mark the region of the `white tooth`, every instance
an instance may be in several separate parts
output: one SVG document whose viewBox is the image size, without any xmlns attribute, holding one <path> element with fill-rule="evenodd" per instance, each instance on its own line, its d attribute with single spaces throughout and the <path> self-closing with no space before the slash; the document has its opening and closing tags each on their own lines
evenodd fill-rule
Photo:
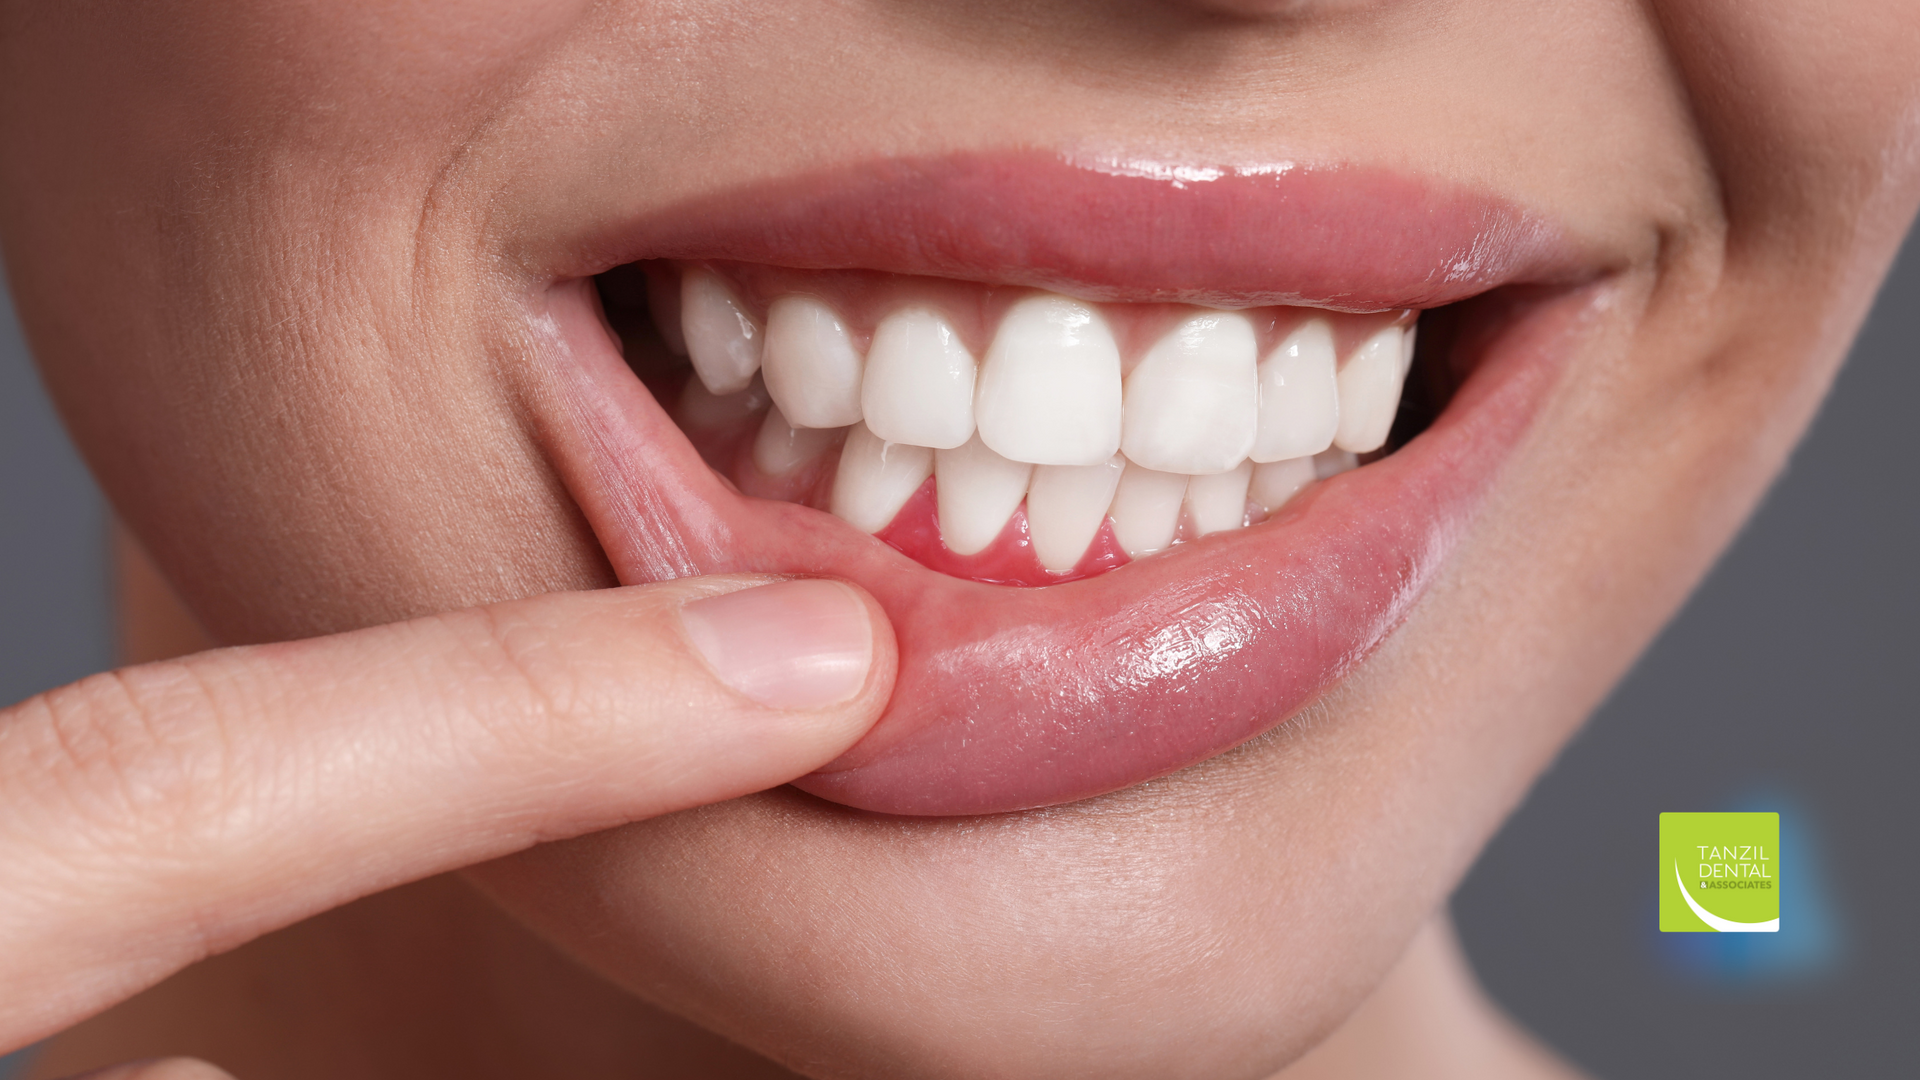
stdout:
<svg viewBox="0 0 1920 1080">
<path fill-rule="evenodd" d="M 725 282 L 706 270 L 690 269 L 683 275 L 681 305 L 682 328 L 692 364 L 703 383 L 716 395 L 725 395 L 745 388 L 760 365 L 763 336 L 761 328 L 746 312 Z"/>
<path fill-rule="evenodd" d="M 811 297 L 790 295 L 777 298 L 769 307 L 762 372 L 770 394 L 793 425 L 809 428 L 831 428 L 847 426 L 862 420 L 861 391 L 863 361 L 842 321 L 829 306 Z"/>
<path fill-rule="evenodd" d="M 1129 463 L 1119 481 L 1110 509 L 1115 525 L 1116 538 L 1131 558 L 1138 558 L 1169 547 L 1175 535 L 1189 480 L 1185 475 L 1160 472 Z"/>
<path fill-rule="evenodd" d="M 1043 294 L 1020 300 L 1008 310 L 982 364 L 975 407 L 980 438 L 998 453 L 1010 459 L 1038 464 L 1093 465 L 1106 461 L 1118 450 L 1121 436 L 1122 392 L 1119 350 L 1105 318 L 1092 307 L 1057 295 Z"/>
<path fill-rule="evenodd" d="M 1339 371 L 1339 424 L 1333 445 L 1358 454 L 1378 450 L 1385 443 L 1396 414 L 1404 375 L 1405 331 L 1399 326 L 1389 326 L 1376 333 L 1358 348 Z"/>
<path fill-rule="evenodd" d="M 1192 474 L 1228 471 L 1247 456 L 1253 444 L 1258 420 L 1257 344 L 1251 321 L 1236 312 L 1214 312 L 1189 318 L 1151 347 L 1125 380 L 1122 448 L 1128 459 L 1154 470 Z"/>
<path fill-rule="evenodd" d="M 1417 323 L 1406 326 L 1404 331 L 1401 373 L 1403 379 L 1410 369 L 1414 359 L 1416 346 Z"/>
<path fill-rule="evenodd" d="M 1302 489 L 1316 480 L 1317 476 L 1313 457 L 1304 457 L 1259 464 L 1253 470 L 1249 491 L 1250 499 L 1271 513 L 1280 508 Z"/>
<path fill-rule="evenodd" d="M 942 449 L 961 447 L 973 434 L 976 361 L 945 318 L 926 308 L 909 308 L 890 314 L 877 325 L 869 351 L 861 399 L 866 424 L 877 434 L 889 440 Z"/>
<path fill-rule="evenodd" d="M 762 383 L 754 380 L 743 390 L 725 395 L 714 395 L 699 378 L 690 378 L 684 385 L 675 410 L 675 420 L 684 430 L 693 431 L 715 428 L 741 421 L 766 407 L 770 400 Z"/>
<path fill-rule="evenodd" d="M 1091 466 L 1036 466 L 1027 495 L 1027 514 L 1033 547 L 1042 566 L 1051 571 L 1069 571 L 1081 560 L 1105 520 L 1126 463 L 1118 454 L 1107 462 Z"/>
<path fill-rule="evenodd" d="M 1245 524 L 1248 492 L 1252 471 L 1252 463 L 1244 460 L 1238 467 L 1227 472 L 1190 477 L 1186 495 L 1188 515 L 1196 533 L 1203 536 L 1216 532 L 1241 528 Z"/>
<path fill-rule="evenodd" d="M 994 541 L 1025 496 L 1033 466 L 1010 460 L 989 449 L 977 435 L 959 448 L 938 450 L 934 455 L 939 522 L 944 543 L 954 554 L 975 555 Z"/>
<path fill-rule="evenodd" d="M 1324 318 L 1313 318 L 1298 327 L 1260 363 L 1258 375 L 1259 420 L 1257 437 L 1249 456 L 1256 462 L 1274 462 L 1317 454 L 1332 444 L 1341 417 L 1337 372 L 1337 358 L 1331 326 Z"/>
<path fill-rule="evenodd" d="M 1337 449 L 1330 449 L 1315 456 L 1312 460 L 1317 478 L 1324 479 L 1358 467 L 1357 455 L 1349 451 Z"/>
<path fill-rule="evenodd" d="M 752 452 L 754 464 L 765 475 L 776 477 L 789 475 L 813 460 L 831 446 L 839 432 L 835 429 L 795 428 L 786 419 L 780 407 L 776 404 L 768 412 L 756 436 Z"/>
<path fill-rule="evenodd" d="M 837 471 L 830 503 L 832 513 L 868 533 L 876 533 L 890 524 L 903 506 L 933 472 L 933 452 L 923 447 L 887 443 L 871 433 L 863 424 L 849 428 Z"/>
</svg>

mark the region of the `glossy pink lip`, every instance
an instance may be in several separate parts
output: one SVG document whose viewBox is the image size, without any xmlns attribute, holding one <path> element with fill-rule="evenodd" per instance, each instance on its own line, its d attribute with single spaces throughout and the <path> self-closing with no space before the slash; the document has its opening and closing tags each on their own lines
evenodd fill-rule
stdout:
<svg viewBox="0 0 1920 1080">
<path fill-rule="evenodd" d="M 582 279 L 554 284 L 535 323 L 569 411 L 548 434 L 563 474 L 623 583 L 737 570 L 843 576 L 872 590 L 893 619 L 902 660 L 890 711 L 861 744 L 798 787 L 855 807 L 906 815 L 998 812 L 1086 798 L 1172 771 L 1243 742 L 1295 713 L 1364 657 L 1400 621 L 1445 559 L 1538 406 L 1587 304 L 1580 289 L 1503 307 L 1498 332 L 1475 334 L 1475 372 L 1434 426 L 1391 457 L 1324 483 L 1262 525 L 1204 539 L 1100 577 L 1036 590 L 991 586 L 936 574 L 829 515 L 796 505 L 743 498 L 711 472 L 619 356 Z M 1058 286 L 1110 296 L 1256 301 L 1308 298 L 1359 307 L 1430 304 L 1521 281 L 1572 281 L 1580 267 L 1554 232 L 1493 200 L 1355 170 L 1304 170 L 1183 185 L 1080 168 L 1043 155 L 884 165 L 681 208 L 610 238 L 587 271 L 638 257 L 735 258 L 804 266 L 853 266 Z M 1229 237 L 1168 229 L 1163 213 L 1185 226 L 1237 222 Z M 1291 243 L 1304 262 L 1276 270 L 1271 250 Z M 1062 222 L 1104 223 L 1082 244 Z"/>
<path fill-rule="evenodd" d="M 645 258 L 733 260 L 807 269 L 853 268 L 1047 288 L 1098 301 L 1176 301 L 1223 306 L 1299 303 L 1359 310 L 1437 306 L 1475 295 L 1503 282 L 1553 280 L 1570 270 L 1565 239 L 1546 223 L 1488 195 L 1443 188 L 1398 174 L 1357 168 L 1283 165 L 1252 169 L 1186 169 L 1076 165 L 1056 155 L 1024 151 L 875 162 L 829 174 L 774 181 L 691 202 L 593 240 L 578 273 L 590 273 Z"/>
</svg>

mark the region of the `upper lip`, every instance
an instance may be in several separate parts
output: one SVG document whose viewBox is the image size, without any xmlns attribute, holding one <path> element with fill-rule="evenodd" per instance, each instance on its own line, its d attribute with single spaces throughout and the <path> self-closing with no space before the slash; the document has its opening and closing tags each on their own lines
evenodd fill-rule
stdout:
<svg viewBox="0 0 1920 1080">
<path fill-rule="evenodd" d="M 1600 272 L 1563 230 L 1496 197 L 1359 167 L 1217 170 L 1155 176 L 1146 168 L 1087 167 L 1056 155 L 1022 152 L 860 165 L 705 198 L 578 239 L 536 311 L 546 364 L 568 409 L 553 428 L 555 461 L 623 583 L 691 573 L 758 571 L 844 576 L 869 588 L 892 616 L 902 661 L 893 706 L 866 741 L 800 786 L 861 807 L 903 813 L 983 813 L 1081 798 L 1158 775 L 1238 744 L 1291 715 L 1344 674 L 1394 627 L 1431 580 L 1544 397 L 1586 291 L 1570 287 Z M 1469 327 L 1474 377 L 1434 427 L 1390 458 L 1332 481 L 1267 524 L 1211 538 L 1097 579 L 1036 590 L 1003 590 L 935 574 L 817 510 L 742 498 L 710 472 L 616 353 L 580 277 L 632 260 L 668 258 L 749 260 L 803 268 L 851 267 L 1054 288 L 1097 299 L 1175 300 L 1232 305 L 1284 302 L 1362 309 L 1443 304 L 1522 282 L 1564 285 L 1498 305 L 1499 333 Z"/>
<path fill-rule="evenodd" d="M 778 178 L 687 201 L 583 238 L 559 277 L 589 274 L 628 262 L 659 258 L 732 260 L 806 269 L 860 269 L 1050 289 L 1093 300 L 1182 302 L 1227 307 L 1296 303 L 1359 311 L 1440 306 L 1519 280 L 1565 282 L 1586 267 L 1571 238 L 1548 219 L 1494 194 L 1380 169 L 1285 162 L 1264 165 L 1182 166 L 1127 159 L 1083 159 L 1025 150 L 862 162 L 835 170 Z"/>
</svg>

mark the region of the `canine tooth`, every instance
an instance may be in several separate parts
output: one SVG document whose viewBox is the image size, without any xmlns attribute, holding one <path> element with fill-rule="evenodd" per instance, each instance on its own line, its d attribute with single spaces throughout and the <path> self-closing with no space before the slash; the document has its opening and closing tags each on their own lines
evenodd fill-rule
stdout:
<svg viewBox="0 0 1920 1080">
<path fill-rule="evenodd" d="M 1337 357 L 1331 326 L 1324 318 L 1312 318 L 1297 328 L 1260 363 L 1258 371 L 1259 430 L 1249 456 L 1259 464 L 1315 455 L 1332 444 L 1341 416 L 1337 372 Z"/>
<path fill-rule="evenodd" d="M 1186 496 L 1188 514 L 1196 533 L 1203 536 L 1216 532 L 1241 528 L 1246 522 L 1246 506 L 1253 463 L 1244 460 L 1239 466 L 1227 472 L 1194 476 L 1189 479 Z"/>
<path fill-rule="evenodd" d="M 1404 375 L 1405 331 L 1399 326 L 1389 326 L 1374 334 L 1356 350 L 1339 372 L 1339 422 L 1333 445 L 1355 453 L 1366 453 L 1379 449 L 1386 441 L 1396 414 Z"/>
<path fill-rule="evenodd" d="M 1034 552 L 1046 570 L 1069 571 L 1079 562 L 1105 521 L 1126 463 L 1118 454 L 1107 462 L 1090 466 L 1036 466 L 1027 494 L 1027 515 Z"/>
<path fill-rule="evenodd" d="M 1119 350 L 1106 319 L 1094 308 L 1058 295 L 1044 294 L 1021 299 L 1008 310 L 982 364 L 975 406 L 979 435 L 988 447 L 1011 460 L 1052 465 L 1095 465 L 1106 461 L 1118 450 L 1121 436 L 1122 393 Z"/>
<path fill-rule="evenodd" d="M 725 395 L 745 388 L 760 366 L 763 341 L 762 328 L 748 315 L 729 287 L 717 276 L 702 269 L 690 269 L 683 275 L 681 305 L 682 329 L 692 365 L 701 380 L 715 395 Z"/>
<path fill-rule="evenodd" d="M 1159 471 L 1197 474 L 1227 471 L 1249 455 L 1258 424 L 1257 345 L 1251 321 L 1234 312 L 1212 312 L 1191 317 L 1152 346 L 1125 380 L 1122 449 L 1129 460 Z"/>
<path fill-rule="evenodd" d="M 1312 460 L 1317 478 L 1324 479 L 1358 467 L 1357 455 L 1349 451 L 1338 449 L 1330 449 L 1315 456 Z"/>
<path fill-rule="evenodd" d="M 1175 535 L 1188 485 L 1186 475 L 1161 472 L 1129 462 L 1119 480 L 1109 512 L 1114 521 L 1116 538 L 1131 558 L 1138 558 L 1169 547 Z"/>
<path fill-rule="evenodd" d="M 889 314 L 877 325 L 868 354 L 860 401 L 868 427 L 888 440 L 943 449 L 957 448 L 967 442 L 975 430 L 974 403 L 977 363 L 946 319 L 926 308 L 909 308 Z"/>
<path fill-rule="evenodd" d="M 941 538 L 950 550 L 963 556 L 977 553 L 993 542 L 1026 495 L 1034 466 L 1002 457 L 976 436 L 958 448 L 939 450 L 933 454 Z"/>
<path fill-rule="evenodd" d="M 876 533 L 890 524 L 902 507 L 933 472 L 933 452 L 927 448 L 884 442 L 861 424 L 849 428 L 837 471 L 830 504 L 832 513 L 868 533 Z"/>
<path fill-rule="evenodd" d="M 796 428 L 787 421 L 781 408 L 776 404 L 768 412 L 756 436 L 752 452 L 753 461 L 761 473 L 776 477 L 789 475 L 816 458 L 832 444 L 838 430 L 807 427 Z"/>
<path fill-rule="evenodd" d="M 1253 470 L 1249 488 L 1249 498 L 1270 513 L 1278 510 L 1302 489 L 1317 479 L 1314 459 L 1309 456 L 1258 464 Z"/>
<path fill-rule="evenodd" d="M 769 307 L 762 371 L 769 392 L 791 423 L 803 428 L 833 428 L 846 426 L 861 421 L 862 359 L 842 321 L 830 307 L 812 297 L 789 295 L 776 298 Z"/>
</svg>

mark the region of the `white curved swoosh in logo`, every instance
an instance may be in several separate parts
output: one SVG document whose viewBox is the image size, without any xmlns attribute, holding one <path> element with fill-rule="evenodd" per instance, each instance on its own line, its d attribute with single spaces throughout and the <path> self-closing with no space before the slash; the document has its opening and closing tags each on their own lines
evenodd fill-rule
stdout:
<svg viewBox="0 0 1920 1080">
<path fill-rule="evenodd" d="M 1723 932 L 1776 932 L 1780 929 L 1778 918 L 1762 922 L 1739 922 L 1717 916 L 1704 909 L 1692 896 L 1686 887 L 1675 860 L 1674 865 L 1676 884 L 1691 910 L 1703 921 L 1715 930 Z"/>
</svg>

